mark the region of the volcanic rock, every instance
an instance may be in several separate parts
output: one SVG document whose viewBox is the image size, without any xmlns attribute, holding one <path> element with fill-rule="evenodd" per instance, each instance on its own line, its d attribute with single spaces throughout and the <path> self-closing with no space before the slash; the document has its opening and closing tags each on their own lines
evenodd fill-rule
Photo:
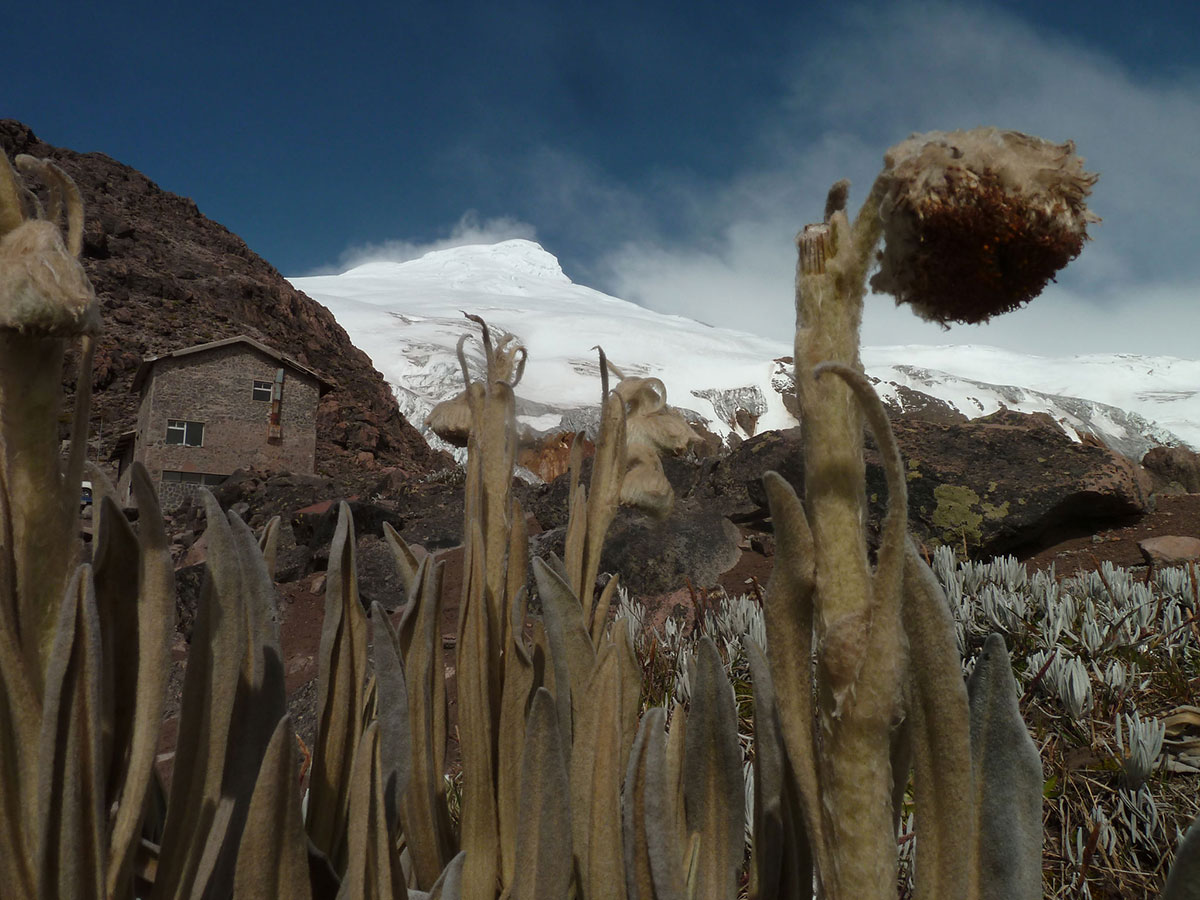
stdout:
<svg viewBox="0 0 1200 900">
<path fill-rule="evenodd" d="M 1073 442 L 1046 414 L 1027 415 L 1004 410 L 985 418 L 949 424 L 902 416 L 892 422 L 904 462 L 909 500 L 909 526 L 915 537 L 931 546 L 947 544 L 982 559 L 1033 542 L 1050 529 L 1089 531 L 1100 525 L 1146 512 L 1150 487 L 1143 473 L 1129 460 L 1105 448 Z M 760 477 L 768 470 L 777 471 L 802 494 L 804 477 L 800 429 L 764 433 L 749 440 L 716 465 L 696 489 L 697 496 L 708 496 L 725 514 L 740 522 L 768 516 Z M 877 450 L 868 442 L 866 481 L 870 531 L 876 533 L 886 502 L 886 488 Z"/>
<path fill-rule="evenodd" d="M 52 160 L 72 177 L 82 193 L 85 216 L 83 263 L 101 304 L 104 326 L 95 352 L 94 378 L 92 458 L 107 459 L 120 433 L 134 429 L 139 399 L 130 386 L 141 359 L 189 346 L 244 334 L 261 341 L 313 369 L 338 386 L 319 403 L 317 426 L 317 468 L 351 484 L 365 475 L 354 464 L 360 453 L 370 453 L 377 466 L 397 466 L 416 476 L 450 465 L 449 456 L 433 450 L 401 415 L 389 386 L 325 308 L 294 288 L 277 271 L 226 228 L 202 215 L 192 200 L 162 190 L 142 174 L 102 154 L 56 148 L 38 139 L 29 127 L 12 119 L 0 119 L 0 150 L 10 157 L 23 153 Z M 64 388 L 73 393 L 78 360 L 69 360 L 64 372 Z"/>
<path fill-rule="evenodd" d="M 1161 446 L 1150 449 L 1143 457 L 1142 464 L 1150 474 L 1156 492 L 1187 493 L 1200 493 L 1200 455 L 1185 447 L 1171 447 Z"/>
<path fill-rule="evenodd" d="M 1140 541 L 1137 545 L 1144 558 L 1152 565 L 1177 566 L 1200 560 L 1200 538 L 1174 535 L 1151 537 Z"/>
</svg>

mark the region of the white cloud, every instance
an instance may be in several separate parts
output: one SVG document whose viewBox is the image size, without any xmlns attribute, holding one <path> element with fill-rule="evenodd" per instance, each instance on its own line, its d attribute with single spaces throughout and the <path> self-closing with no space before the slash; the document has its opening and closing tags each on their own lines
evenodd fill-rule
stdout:
<svg viewBox="0 0 1200 900">
<path fill-rule="evenodd" d="M 869 298 L 863 336 L 866 343 L 988 343 L 1050 354 L 1107 350 L 1194 356 L 1200 355 L 1200 255 L 1194 246 L 1200 227 L 1200 168 L 1194 161 L 1200 142 L 1200 79 L 1162 84 L 1136 79 L 1113 60 L 1061 37 L 1048 35 L 996 9 L 907 2 L 853 14 L 820 55 L 796 62 L 791 97 L 753 140 L 756 161 L 721 184 L 691 185 L 689 243 L 664 240 L 623 240 L 597 267 L 607 290 L 660 311 L 683 314 L 712 323 L 773 336 L 791 330 L 795 231 L 822 214 L 825 190 L 838 178 L 851 177 L 860 198 L 879 167 L 884 150 L 911 132 L 992 124 L 1076 143 L 1090 170 L 1101 173 L 1091 205 L 1104 219 L 1080 258 L 1033 305 L 983 327 L 943 330 L 893 308 L 890 298 Z"/>
<path fill-rule="evenodd" d="M 370 262 L 403 262 L 419 258 L 428 252 L 475 244 L 491 244 L 506 240 L 515 239 L 536 240 L 536 230 L 534 226 L 510 217 L 496 217 L 481 220 L 475 211 L 469 210 L 460 217 L 447 236 L 427 242 L 421 242 L 399 239 L 366 244 L 348 248 L 339 256 L 340 272 Z"/>
</svg>

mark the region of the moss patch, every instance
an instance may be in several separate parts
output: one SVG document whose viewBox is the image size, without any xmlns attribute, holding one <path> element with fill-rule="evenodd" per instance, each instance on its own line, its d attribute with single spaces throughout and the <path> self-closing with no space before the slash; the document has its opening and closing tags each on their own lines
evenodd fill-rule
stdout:
<svg viewBox="0 0 1200 900">
<path fill-rule="evenodd" d="M 956 485 L 942 484 L 933 489 L 937 505 L 931 518 L 941 541 L 952 546 L 965 544 L 978 546 L 981 542 L 981 525 L 985 516 L 978 494 L 968 487 Z"/>
<path fill-rule="evenodd" d="M 987 502 L 981 503 L 981 508 L 984 516 L 989 520 L 993 521 L 1005 518 L 1008 514 L 1009 510 L 1009 501 L 1005 500 L 1004 502 L 998 505 Z"/>
</svg>

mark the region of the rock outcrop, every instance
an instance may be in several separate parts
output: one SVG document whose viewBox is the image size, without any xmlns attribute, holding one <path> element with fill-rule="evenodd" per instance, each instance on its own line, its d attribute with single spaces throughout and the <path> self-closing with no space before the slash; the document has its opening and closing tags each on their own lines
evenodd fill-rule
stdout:
<svg viewBox="0 0 1200 900">
<path fill-rule="evenodd" d="M 1048 416 L 1001 412 L 973 421 L 944 424 L 919 418 L 897 417 L 892 423 L 906 465 L 910 530 L 928 545 L 949 544 L 977 557 L 987 557 L 1032 543 L 1051 529 L 1088 531 L 1098 524 L 1138 515 L 1146 511 L 1150 490 L 1148 479 L 1135 463 L 1103 447 L 1071 441 Z M 803 475 L 800 429 L 756 435 L 715 465 L 696 491 L 715 500 L 726 515 L 741 521 L 765 519 L 767 512 L 760 476 L 774 468 L 802 493 Z M 868 448 L 866 481 L 872 531 L 876 529 L 886 501 L 886 486 L 876 450 Z"/>
<path fill-rule="evenodd" d="M 1147 563 L 1151 565 L 1168 566 L 1184 566 L 1200 559 L 1200 539 L 1193 536 L 1171 535 L 1163 535 L 1140 540 L 1137 545 Z"/>
<path fill-rule="evenodd" d="M 323 398 L 318 413 L 318 470 L 347 482 L 361 481 L 370 470 L 391 466 L 415 476 L 447 466 L 450 458 L 433 450 L 401 415 L 388 385 L 364 353 L 355 348 L 327 309 L 292 287 L 278 272 L 228 229 L 204 216 L 191 200 L 162 190 L 142 174 L 100 153 L 81 153 L 48 145 L 21 122 L 0 118 L 0 150 L 10 157 L 23 153 L 53 160 L 73 178 L 82 193 L 85 210 L 83 263 L 102 306 L 104 326 L 95 357 L 93 414 L 94 458 L 106 459 L 121 432 L 134 428 L 138 399 L 131 389 L 132 376 L 143 357 L 244 333 L 282 351 L 338 385 Z M 74 389 L 75 367 L 69 364 L 63 377 L 68 390 Z"/>
<path fill-rule="evenodd" d="M 1200 493 L 1200 455 L 1186 447 L 1169 447 L 1163 446 L 1154 448 L 1147 452 L 1142 459 L 1142 465 L 1151 475 L 1155 492 L 1190 493 Z"/>
</svg>

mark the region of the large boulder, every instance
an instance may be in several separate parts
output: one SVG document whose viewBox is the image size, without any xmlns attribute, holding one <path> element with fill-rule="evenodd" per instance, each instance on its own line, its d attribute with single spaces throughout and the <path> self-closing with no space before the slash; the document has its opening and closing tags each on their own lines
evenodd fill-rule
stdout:
<svg viewBox="0 0 1200 900">
<path fill-rule="evenodd" d="M 620 574 L 622 583 L 633 593 L 640 596 L 662 594 L 684 586 L 689 579 L 695 587 L 708 587 L 716 583 L 720 575 L 732 568 L 741 556 L 739 529 L 711 506 L 692 500 L 677 501 L 670 516 L 664 520 L 657 520 L 629 511 L 618 517 L 609 531 L 601 559 L 602 569 Z"/>
<path fill-rule="evenodd" d="M 564 474 L 547 484 L 521 487 L 518 492 L 525 511 L 534 515 L 542 529 L 549 530 L 566 526 L 569 514 L 569 474 Z M 691 496 L 703 471 L 712 464 L 712 459 L 698 460 L 687 457 L 666 456 L 661 459 L 665 475 L 678 501 Z M 590 485 L 594 457 L 586 457 L 582 462 L 580 480 L 585 487 Z"/>
<path fill-rule="evenodd" d="M 1150 486 L 1135 463 L 1099 445 L 1074 442 L 1045 414 L 1027 415 L 1004 410 L 990 416 L 954 424 L 900 416 L 892 424 L 904 460 L 909 500 L 909 524 L 914 536 L 931 546 L 947 544 L 980 558 L 1006 552 L 1033 542 L 1050 529 L 1090 531 L 1098 524 L 1138 515 L 1146 511 Z M 755 436 L 717 464 L 696 492 L 709 497 L 728 515 L 743 522 L 767 515 L 761 483 L 762 473 L 774 469 L 802 493 L 804 477 L 800 428 Z M 870 509 L 868 529 L 876 533 L 886 502 L 886 488 L 877 450 L 868 441 L 866 487 Z"/>
<path fill-rule="evenodd" d="M 699 477 L 713 462 L 667 456 L 661 462 L 677 499 L 669 515 L 658 520 L 630 508 L 620 508 L 607 534 L 600 563 L 601 572 L 619 573 L 623 585 L 636 595 L 643 596 L 668 592 L 684 587 L 689 579 L 697 589 L 711 586 L 740 559 L 740 533 L 725 515 L 725 508 L 711 499 L 693 496 Z M 570 475 L 564 475 L 553 482 L 527 491 L 524 504 L 544 531 L 533 540 L 531 554 L 544 556 L 551 551 L 561 556 L 568 517 L 567 497 Z M 587 486 L 591 479 L 592 459 L 584 459 L 580 481 Z"/>
<path fill-rule="evenodd" d="M 719 577 L 733 567 L 741 557 L 741 535 L 739 529 L 710 503 L 689 499 L 678 500 L 668 517 L 656 519 L 629 508 L 620 509 L 609 528 L 601 555 L 600 572 L 618 574 L 622 585 L 634 595 L 642 597 L 663 594 L 685 587 L 690 582 L 695 588 L 708 588 L 718 583 Z M 551 553 L 563 556 L 565 528 L 560 526 L 535 536 L 531 541 L 531 555 L 544 557 Z"/>
<path fill-rule="evenodd" d="M 902 419 L 893 424 L 905 462 L 912 530 L 928 543 L 964 547 L 973 556 L 990 556 L 1032 543 L 1051 528 L 1090 533 L 1098 524 L 1140 515 L 1147 510 L 1150 486 L 1134 462 L 1102 446 L 1072 441 L 1047 414 L 1024 414 L 1003 410 L 989 416 L 956 425 L 939 425 Z M 876 454 L 872 454 L 873 474 L 868 476 L 869 495 L 882 497 L 886 491 Z"/>
<path fill-rule="evenodd" d="M 1200 493 L 1200 455 L 1185 447 L 1171 447 L 1161 446 L 1150 449 L 1143 457 L 1142 464 L 1152 478 L 1154 491 L 1168 493 Z"/>
</svg>

